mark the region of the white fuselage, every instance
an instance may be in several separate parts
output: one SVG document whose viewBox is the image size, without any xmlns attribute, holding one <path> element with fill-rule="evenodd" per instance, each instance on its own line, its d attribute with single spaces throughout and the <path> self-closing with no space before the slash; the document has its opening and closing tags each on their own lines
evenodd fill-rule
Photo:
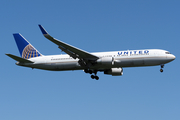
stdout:
<svg viewBox="0 0 180 120">
<path fill-rule="evenodd" d="M 144 50 L 134 50 L 120 51 L 106 52 L 102 52 L 90 53 L 97 56 L 101 59 L 97 59 L 96 64 L 88 66 L 90 68 L 88 69 L 92 69 L 103 70 L 112 68 L 129 67 L 149 66 L 159 65 L 167 63 L 175 59 L 175 56 L 171 54 L 167 51 L 158 49 L 148 49 Z M 87 68 L 83 67 L 78 63 L 79 59 L 74 59 L 68 55 L 52 55 L 48 56 L 42 56 L 34 58 L 29 59 L 29 60 L 35 62 L 33 63 L 21 63 L 17 62 L 16 64 L 22 66 L 40 69 L 56 71 L 73 70 L 78 70 L 85 69 Z"/>
</svg>

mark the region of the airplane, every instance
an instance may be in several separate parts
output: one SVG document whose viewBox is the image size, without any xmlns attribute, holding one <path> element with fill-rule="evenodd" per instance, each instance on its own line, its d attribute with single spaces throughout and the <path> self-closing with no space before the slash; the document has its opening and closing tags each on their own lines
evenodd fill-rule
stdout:
<svg viewBox="0 0 180 120">
<path fill-rule="evenodd" d="M 90 78 L 98 80 L 97 72 L 104 72 L 104 74 L 115 76 L 119 76 L 123 75 L 123 68 L 128 67 L 154 66 L 159 65 L 161 66 L 160 72 L 163 72 L 164 64 L 168 63 L 174 60 L 176 57 L 168 51 L 160 49 L 155 49 L 133 50 L 118 51 L 102 52 L 97 52 L 91 53 L 83 50 L 56 39 L 49 35 L 49 33 L 44 29 L 42 25 L 38 25 L 41 31 L 45 38 L 46 38 L 57 45 L 58 45 L 59 50 L 60 49 L 67 54 L 57 55 L 49 55 L 47 56 L 43 55 L 36 49 L 19 33 L 17 33 L 13 34 L 15 40 L 19 50 L 21 57 L 16 56 L 11 54 L 5 54 L 8 56 L 13 59 L 17 61 L 15 65 L 21 66 L 45 70 L 56 71 L 78 70 L 82 70 L 86 73 L 92 74 Z"/>
</svg>

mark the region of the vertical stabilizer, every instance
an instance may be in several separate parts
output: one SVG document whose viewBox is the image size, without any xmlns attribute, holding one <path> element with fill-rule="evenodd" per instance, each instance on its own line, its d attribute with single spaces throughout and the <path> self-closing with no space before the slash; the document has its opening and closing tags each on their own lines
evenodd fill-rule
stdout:
<svg viewBox="0 0 180 120">
<path fill-rule="evenodd" d="M 21 57 L 25 59 L 28 59 L 41 56 L 43 55 L 33 47 L 21 34 L 17 33 L 16 33 L 12 35 L 14 36 L 14 37 L 20 53 Z"/>
</svg>

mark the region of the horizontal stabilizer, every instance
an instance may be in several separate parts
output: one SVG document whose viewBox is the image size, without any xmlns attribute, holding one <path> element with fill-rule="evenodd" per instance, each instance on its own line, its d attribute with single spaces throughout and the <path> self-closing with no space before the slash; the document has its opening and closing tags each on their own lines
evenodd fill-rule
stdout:
<svg viewBox="0 0 180 120">
<path fill-rule="evenodd" d="M 10 54 L 6 54 L 6 55 L 19 62 L 26 63 L 34 63 L 31 61 L 20 57 Z"/>
</svg>

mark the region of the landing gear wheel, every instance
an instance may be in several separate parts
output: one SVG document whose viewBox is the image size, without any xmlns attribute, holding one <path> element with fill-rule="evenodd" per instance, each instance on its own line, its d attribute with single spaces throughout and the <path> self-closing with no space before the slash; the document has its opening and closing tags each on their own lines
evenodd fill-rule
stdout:
<svg viewBox="0 0 180 120">
<path fill-rule="evenodd" d="M 87 69 L 84 70 L 85 73 L 89 73 L 89 70 Z"/>
<path fill-rule="evenodd" d="M 91 78 L 94 79 L 96 77 L 93 75 L 91 75 Z"/>
<path fill-rule="evenodd" d="M 89 74 L 92 74 L 92 70 L 89 70 Z"/>
<path fill-rule="evenodd" d="M 94 79 L 99 80 L 99 77 L 97 75 L 97 70 L 84 69 L 85 74 L 86 73 L 93 74 L 94 72 L 94 75 L 91 75 L 91 78 Z"/>
<path fill-rule="evenodd" d="M 164 68 L 164 64 L 161 64 L 161 68 Z"/>
<path fill-rule="evenodd" d="M 92 70 L 84 69 L 84 72 L 87 73 L 92 74 L 94 72 Z"/>
<path fill-rule="evenodd" d="M 91 75 L 91 78 L 94 79 L 99 80 L 99 77 L 97 76 Z"/>
<path fill-rule="evenodd" d="M 161 64 L 161 67 L 160 72 L 162 73 L 163 72 L 164 64 Z"/>
<path fill-rule="evenodd" d="M 99 80 L 99 77 L 97 76 L 94 77 L 96 78 L 94 79 Z"/>
</svg>

